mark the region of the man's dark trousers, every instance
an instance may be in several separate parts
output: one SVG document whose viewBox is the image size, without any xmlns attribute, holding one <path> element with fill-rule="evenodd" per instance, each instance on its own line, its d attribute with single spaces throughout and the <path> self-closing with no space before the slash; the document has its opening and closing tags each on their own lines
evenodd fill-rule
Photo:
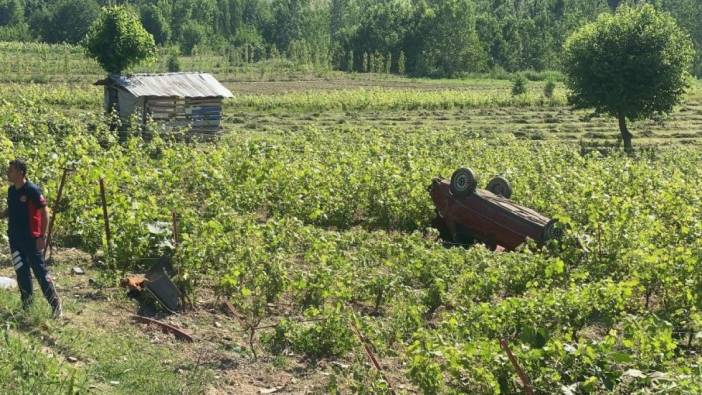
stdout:
<svg viewBox="0 0 702 395">
<path fill-rule="evenodd" d="M 43 257 L 42 251 L 38 250 L 36 246 L 36 240 L 31 239 L 21 243 L 11 242 L 11 250 L 12 260 L 17 276 L 17 280 L 21 295 L 22 304 L 25 309 L 31 303 L 32 293 L 32 279 L 31 270 L 37 279 L 44 295 L 53 309 L 56 309 L 60 303 L 54 284 L 48 273 Z"/>
</svg>

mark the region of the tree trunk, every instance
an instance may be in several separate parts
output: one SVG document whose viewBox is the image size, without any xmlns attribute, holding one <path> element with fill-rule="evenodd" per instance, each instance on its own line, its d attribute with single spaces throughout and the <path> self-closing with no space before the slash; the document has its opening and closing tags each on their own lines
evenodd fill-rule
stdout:
<svg viewBox="0 0 702 395">
<path fill-rule="evenodd" d="M 626 124 L 626 120 L 625 116 L 620 114 L 618 118 L 620 131 L 624 146 L 624 148 L 627 153 L 633 153 L 632 140 L 632 135 L 629 131 Z"/>
</svg>

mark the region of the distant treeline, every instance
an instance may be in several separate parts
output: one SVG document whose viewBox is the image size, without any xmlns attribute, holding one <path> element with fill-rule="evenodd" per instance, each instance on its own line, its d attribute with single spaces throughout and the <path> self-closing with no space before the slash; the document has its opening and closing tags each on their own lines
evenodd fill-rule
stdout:
<svg viewBox="0 0 702 395">
<path fill-rule="evenodd" d="M 138 0 L 130 1 L 86 0 L 0 0 L 0 41 L 79 42 L 104 4 L 130 3 L 159 45 L 177 47 L 185 55 L 201 50 L 211 50 L 229 54 L 232 62 L 250 62 L 279 57 L 340 70 L 363 72 L 383 72 L 427 76 L 453 76 L 499 70 L 508 71 L 558 69 L 562 45 L 572 31 L 603 12 L 609 12 L 625 0 Z M 649 2 L 672 14 L 693 38 L 697 49 L 702 48 L 702 0 L 628 0 L 635 3 Z M 698 50 L 694 73 L 702 77 L 702 51 Z"/>
</svg>

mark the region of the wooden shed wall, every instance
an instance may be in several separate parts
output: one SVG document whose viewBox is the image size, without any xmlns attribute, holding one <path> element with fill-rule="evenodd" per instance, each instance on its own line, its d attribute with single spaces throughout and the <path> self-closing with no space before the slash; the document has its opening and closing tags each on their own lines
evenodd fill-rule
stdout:
<svg viewBox="0 0 702 395">
<path fill-rule="evenodd" d="M 121 118 L 127 120 L 135 113 L 142 124 L 148 119 L 164 124 L 170 127 L 190 127 L 191 132 L 207 134 L 216 134 L 221 130 L 222 110 L 222 98 L 217 97 L 203 98 L 157 97 L 135 97 L 123 90 L 118 89 L 116 98 L 118 102 L 116 107 Z M 113 104 L 115 98 L 113 93 L 112 98 L 108 89 L 115 89 L 105 86 L 105 109 Z"/>
<path fill-rule="evenodd" d="M 185 127 L 190 125 L 192 131 L 198 133 L 219 133 L 222 115 L 222 98 L 189 98 L 167 97 L 150 97 L 145 99 L 144 106 L 147 116 L 157 122 L 162 122 L 174 127 Z"/>
<path fill-rule="evenodd" d="M 190 120 L 193 132 L 208 133 L 216 133 L 219 131 L 222 117 L 222 98 L 185 98 L 185 107 L 186 117 Z"/>
</svg>

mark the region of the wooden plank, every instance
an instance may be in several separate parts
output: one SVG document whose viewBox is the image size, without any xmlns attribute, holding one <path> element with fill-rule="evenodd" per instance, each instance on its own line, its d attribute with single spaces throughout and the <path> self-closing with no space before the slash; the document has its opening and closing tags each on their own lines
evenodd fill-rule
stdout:
<svg viewBox="0 0 702 395">
<path fill-rule="evenodd" d="M 166 115 L 170 117 L 174 117 L 175 115 L 175 113 L 174 112 L 164 111 L 153 111 L 149 113 L 152 115 L 152 116 L 156 114 Z"/>
<path fill-rule="evenodd" d="M 219 113 L 192 113 L 191 114 L 187 114 L 185 115 L 189 115 L 190 118 L 208 118 L 212 119 L 213 118 L 221 118 L 223 114 Z"/>
<path fill-rule="evenodd" d="M 194 110 L 210 109 L 214 110 L 215 109 L 221 110 L 222 107 L 221 106 L 211 105 L 192 105 L 188 106 L 185 106 L 185 108 L 196 109 Z"/>
<path fill-rule="evenodd" d="M 157 113 L 151 113 L 150 116 L 153 117 L 160 117 L 175 118 L 175 116 L 171 113 L 159 112 L 155 112 Z"/>
<path fill-rule="evenodd" d="M 190 108 L 192 112 L 221 112 L 221 108 L 212 106 L 208 106 L 206 107 L 192 107 Z"/>
<path fill-rule="evenodd" d="M 194 113 L 190 115 L 193 118 L 221 118 L 221 114 L 219 113 Z"/>
<path fill-rule="evenodd" d="M 220 123 L 219 122 L 211 121 L 195 121 L 191 123 L 193 126 L 194 127 L 219 127 Z"/>
<path fill-rule="evenodd" d="M 221 118 L 221 114 L 219 113 L 195 113 L 191 114 L 192 118 Z"/>
<path fill-rule="evenodd" d="M 208 127 L 210 128 L 202 127 L 193 127 L 192 126 L 191 131 L 200 132 L 206 132 L 204 133 L 211 132 L 217 132 L 221 130 L 219 127 Z"/>
<path fill-rule="evenodd" d="M 217 124 L 221 123 L 221 119 L 219 118 L 209 119 L 211 118 L 193 118 L 192 121 L 194 123 L 213 123 Z"/>
<path fill-rule="evenodd" d="M 153 117 L 169 117 L 169 118 L 173 117 L 173 113 L 165 112 L 154 112 L 150 114 Z"/>
<path fill-rule="evenodd" d="M 175 105 L 176 101 L 174 100 L 148 100 L 147 103 L 150 104 L 158 104 L 171 105 Z"/>
<path fill-rule="evenodd" d="M 221 108 L 223 106 L 219 103 L 186 103 L 185 106 L 190 108 L 201 107 Z"/>
<path fill-rule="evenodd" d="M 195 112 L 191 114 L 194 117 L 200 116 L 209 117 L 221 117 L 221 113 L 219 112 Z"/>
<path fill-rule="evenodd" d="M 171 111 L 175 111 L 176 109 L 176 107 L 172 105 L 150 105 L 146 107 L 150 109 L 167 109 Z"/>
<path fill-rule="evenodd" d="M 217 106 L 191 106 L 192 111 L 221 111 L 221 107 Z"/>
<path fill-rule="evenodd" d="M 189 104 L 200 103 L 216 103 L 218 104 L 222 102 L 222 99 L 214 98 L 187 98 L 186 97 L 185 102 Z"/>
<path fill-rule="evenodd" d="M 171 108 L 175 109 L 176 108 L 175 103 L 148 103 L 147 107 L 152 108 L 160 108 L 158 107 L 165 108 Z"/>
</svg>

